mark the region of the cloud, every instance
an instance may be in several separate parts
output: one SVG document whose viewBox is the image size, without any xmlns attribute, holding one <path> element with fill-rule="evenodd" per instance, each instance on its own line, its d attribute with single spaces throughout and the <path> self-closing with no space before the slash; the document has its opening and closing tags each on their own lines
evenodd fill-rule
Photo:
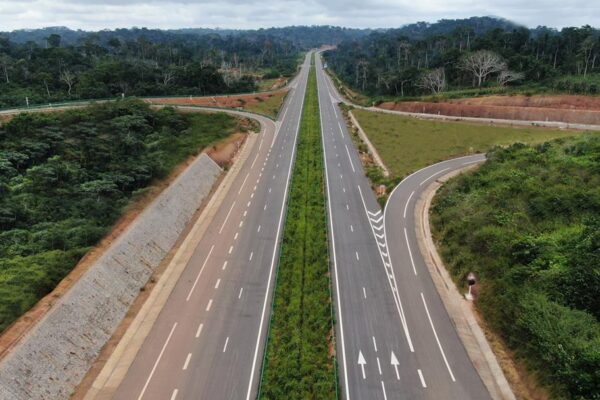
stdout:
<svg viewBox="0 0 600 400">
<path fill-rule="evenodd" d="M 214 27 L 243 29 L 276 26 L 326 24 L 354 27 L 396 27 L 416 21 L 434 21 L 444 18 L 462 18 L 478 15 L 495 15 L 529 26 L 545 25 L 556 27 L 589 25 L 600 26 L 600 2 L 585 0 L 532 0 L 525 2 L 521 0 L 481 0 L 477 2 L 470 0 L 332 0 L 326 1 L 304 0 L 126 0 L 34 0 L 26 2 L 21 0 L 2 0 L 0 4 L 1 30 L 7 30 L 53 26 L 67 26 L 74 29 L 95 30 L 137 26 L 155 28 Z"/>
</svg>

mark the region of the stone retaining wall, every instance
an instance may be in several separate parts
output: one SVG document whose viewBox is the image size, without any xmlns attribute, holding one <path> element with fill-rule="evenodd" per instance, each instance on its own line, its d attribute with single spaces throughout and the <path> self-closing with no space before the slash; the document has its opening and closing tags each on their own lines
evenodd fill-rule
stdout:
<svg viewBox="0 0 600 400">
<path fill-rule="evenodd" d="M 146 209 L 81 278 L 54 306 L 47 314 L 0 363 L 0 400 L 67 399 L 96 359 L 100 351 L 124 317 L 141 289 L 170 250 L 212 188 L 222 171 L 206 154 L 202 154 Z"/>
</svg>

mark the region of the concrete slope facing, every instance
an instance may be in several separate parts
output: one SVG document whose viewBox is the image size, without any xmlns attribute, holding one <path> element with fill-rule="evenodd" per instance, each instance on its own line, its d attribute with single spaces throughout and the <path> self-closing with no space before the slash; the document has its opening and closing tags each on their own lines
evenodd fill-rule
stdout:
<svg viewBox="0 0 600 400">
<path fill-rule="evenodd" d="M 342 391 L 344 399 L 387 399 L 398 398 L 421 399 L 490 399 L 489 395 L 466 353 L 442 305 L 426 269 L 419 273 L 418 248 L 413 242 L 408 248 L 406 242 L 409 232 L 414 238 L 414 223 L 411 219 L 404 225 L 397 224 L 398 218 L 403 218 L 405 211 L 402 207 L 399 215 L 395 206 L 383 213 L 365 175 L 357 152 L 353 145 L 337 103 L 340 99 L 323 70 L 321 60 L 317 59 L 317 68 L 326 169 L 330 224 L 330 237 L 333 253 L 334 300 L 337 317 L 337 351 Z M 392 224 L 401 230 L 391 230 Z M 426 181 L 425 177 L 415 184 Z"/>
<path fill-rule="evenodd" d="M 297 80 L 297 85 L 288 96 L 274 129 L 264 131 L 222 200 L 205 232 L 194 247 L 179 277 L 159 311 L 156 319 L 131 360 L 123 370 L 115 371 L 121 377 L 98 392 L 97 398 L 134 399 L 250 399 L 255 397 L 260 377 L 260 369 L 270 313 L 271 297 L 279 251 L 279 240 L 285 213 L 289 180 L 295 154 L 295 148 L 310 63 L 307 56 Z"/>
<path fill-rule="evenodd" d="M 53 399 L 67 399 L 89 368 L 126 313 L 132 303 L 155 269 L 170 250 L 202 202 L 208 196 L 222 169 L 203 153 L 144 211 L 106 252 L 54 306 L 40 322 L 30 330 L 0 363 L 0 398 L 4 400 Z"/>
</svg>

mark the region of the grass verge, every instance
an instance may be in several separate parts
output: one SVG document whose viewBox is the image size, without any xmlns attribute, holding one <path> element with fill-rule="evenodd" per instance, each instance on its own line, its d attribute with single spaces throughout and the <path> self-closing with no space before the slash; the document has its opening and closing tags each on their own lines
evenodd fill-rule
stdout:
<svg viewBox="0 0 600 400">
<path fill-rule="evenodd" d="M 265 100 L 261 97 L 257 97 L 257 99 L 261 99 L 255 102 L 251 102 L 242 107 L 247 111 L 256 113 L 266 115 L 273 118 L 276 118 L 288 92 L 286 91 L 280 91 L 269 94 Z"/>
<path fill-rule="evenodd" d="M 581 132 L 555 130 L 540 128 L 519 128 L 452 122 L 425 121 L 414 118 L 355 109 L 353 113 L 395 178 L 401 178 L 414 171 L 440 161 L 460 156 L 481 152 L 485 152 L 496 146 L 506 146 L 516 142 L 531 144 L 541 143 L 551 139 L 577 135 Z"/>
<path fill-rule="evenodd" d="M 336 376 L 333 351 L 334 345 L 331 305 L 323 167 L 319 110 L 315 68 L 310 72 L 299 135 L 296 160 L 293 173 L 274 298 L 274 302 L 264 364 L 259 399 L 336 399 Z"/>
</svg>

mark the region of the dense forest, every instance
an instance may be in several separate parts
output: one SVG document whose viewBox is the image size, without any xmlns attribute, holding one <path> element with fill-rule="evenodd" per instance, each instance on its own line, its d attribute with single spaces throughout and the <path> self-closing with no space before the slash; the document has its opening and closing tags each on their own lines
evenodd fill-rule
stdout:
<svg viewBox="0 0 600 400">
<path fill-rule="evenodd" d="M 127 29 L 111 32 L 91 33 L 80 37 L 76 44 L 64 44 L 60 35 L 52 32 L 41 44 L 30 40 L 24 43 L 11 41 L 9 36 L 0 34 L 0 107 L 25 106 L 27 101 L 31 104 L 47 103 L 62 100 L 103 98 L 123 96 L 182 95 L 201 95 L 245 92 L 256 90 L 256 77 L 272 78 L 292 75 L 295 71 L 301 48 L 287 41 L 261 34 L 224 36 L 210 35 L 175 34 L 159 31 L 142 31 L 133 36 Z"/>
<path fill-rule="evenodd" d="M 421 23 L 382 32 L 373 32 L 366 37 L 342 41 L 335 50 L 325 53 L 330 68 L 350 87 L 370 96 L 388 96 L 401 97 L 425 94 L 437 94 L 449 90 L 476 88 L 481 93 L 490 88 L 500 89 L 508 85 L 521 85 L 541 91 L 550 90 L 589 94 L 600 94 L 600 30 L 588 26 L 564 28 L 560 31 L 545 27 L 531 29 L 517 26 L 506 21 L 487 17 L 475 17 L 464 20 L 442 20 L 435 24 Z"/>
<path fill-rule="evenodd" d="M 479 276 L 480 288 L 476 303 L 488 321 L 516 353 L 553 391 L 553 398 L 600 400 L 600 134 L 590 134 L 568 139 L 560 139 L 535 146 L 516 144 L 508 148 L 495 150 L 488 154 L 489 161 L 474 173 L 461 176 L 442 187 L 434 202 L 432 213 L 432 224 L 446 264 L 455 279 L 462 285 L 471 270 Z"/>
<path fill-rule="evenodd" d="M 81 257 L 102 237 L 121 214 L 125 206 L 158 178 L 164 177 L 178 164 L 207 145 L 232 133 L 238 125 L 235 119 L 224 114 L 180 114 L 169 108 L 154 112 L 142 101 L 124 100 L 61 113 L 39 114 L 21 114 L 0 128 L 0 332 L 53 288 L 74 266 Z"/>
<path fill-rule="evenodd" d="M 165 30 L 140 28 L 109 30 L 95 32 L 77 31 L 60 27 L 0 33 L 0 108 L 78 99 L 95 99 L 122 96 L 203 95 L 249 92 L 257 89 L 256 80 L 294 75 L 302 51 L 328 43 L 336 44 L 341 41 L 362 37 L 371 31 L 325 26 L 293 27 L 246 30 L 193 29 Z"/>
</svg>

